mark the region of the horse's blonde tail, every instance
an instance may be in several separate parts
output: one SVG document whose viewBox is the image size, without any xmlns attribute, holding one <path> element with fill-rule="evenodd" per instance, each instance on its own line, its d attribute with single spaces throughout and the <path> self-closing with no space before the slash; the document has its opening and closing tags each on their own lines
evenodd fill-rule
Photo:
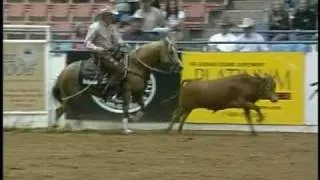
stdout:
<svg viewBox="0 0 320 180">
<path fill-rule="evenodd" d="M 54 98 L 55 99 L 61 103 L 62 103 L 61 92 L 60 88 L 59 87 L 59 83 L 57 79 L 52 89 L 52 94 Z"/>
</svg>

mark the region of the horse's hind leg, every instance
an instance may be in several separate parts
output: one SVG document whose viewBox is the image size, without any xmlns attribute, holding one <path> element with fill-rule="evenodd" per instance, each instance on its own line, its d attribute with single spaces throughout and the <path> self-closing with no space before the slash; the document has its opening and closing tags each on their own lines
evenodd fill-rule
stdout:
<svg viewBox="0 0 320 180">
<path fill-rule="evenodd" d="M 61 105 L 57 108 L 56 107 L 55 113 L 55 117 L 53 126 L 55 129 L 58 125 L 58 122 L 60 118 L 63 114 L 65 112 L 65 108 L 63 104 Z"/>
</svg>

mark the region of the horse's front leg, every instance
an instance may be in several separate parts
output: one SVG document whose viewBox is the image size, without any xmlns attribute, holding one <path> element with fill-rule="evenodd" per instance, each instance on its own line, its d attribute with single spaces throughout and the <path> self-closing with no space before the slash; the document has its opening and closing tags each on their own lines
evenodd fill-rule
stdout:
<svg viewBox="0 0 320 180">
<path fill-rule="evenodd" d="M 124 116 L 122 121 L 123 129 L 125 133 L 130 133 L 133 131 L 128 128 L 129 112 L 129 108 L 131 96 L 131 92 L 128 88 L 124 88 L 123 97 L 123 112 Z"/>
<path fill-rule="evenodd" d="M 133 121 L 139 121 L 142 117 L 144 114 L 145 110 L 145 106 L 144 102 L 143 97 L 144 92 L 143 91 L 141 92 L 132 94 L 134 95 L 134 98 L 136 102 L 140 107 L 140 109 L 132 118 Z"/>
</svg>

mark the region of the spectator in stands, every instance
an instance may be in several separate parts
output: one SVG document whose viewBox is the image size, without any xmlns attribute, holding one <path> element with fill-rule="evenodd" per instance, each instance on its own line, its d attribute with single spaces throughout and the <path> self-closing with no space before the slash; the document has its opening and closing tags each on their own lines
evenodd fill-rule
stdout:
<svg viewBox="0 0 320 180">
<path fill-rule="evenodd" d="M 283 3 L 280 1 L 276 1 L 272 3 L 271 11 L 269 15 L 269 30 L 290 30 L 289 14 L 288 13 L 285 9 Z M 272 40 L 276 40 L 278 38 L 284 39 L 286 36 L 289 41 L 289 36 L 285 33 L 280 33 L 276 34 L 270 34 L 269 38 Z"/>
<path fill-rule="evenodd" d="M 141 16 L 144 18 L 144 22 L 142 26 L 142 29 L 145 31 L 150 31 L 154 29 L 154 28 L 163 27 L 165 26 L 165 20 L 161 12 L 158 8 L 152 7 L 151 5 L 153 2 L 153 0 L 140 0 L 141 4 L 141 8 L 136 11 L 135 14 L 136 15 Z"/>
<path fill-rule="evenodd" d="M 119 22 L 118 27 L 118 31 L 121 35 L 130 30 L 131 26 L 130 25 L 129 19 L 130 21 L 130 17 L 127 17 L 129 18 L 122 20 L 124 21 Z"/>
<path fill-rule="evenodd" d="M 156 8 L 160 10 L 161 9 L 159 0 L 154 0 L 151 5 L 151 6 Z"/>
<path fill-rule="evenodd" d="M 124 32 L 122 36 L 122 39 L 128 41 L 152 41 L 155 39 L 151 35 L 142 31 L 141 26 L 143 23 L 144 19 L 143 17 L 138 15 L 139 14 L 136 14 L 129 19 L 130 27 L 128 30 L 129 31 Z"/>
<path fill-rule="evenodd" d="M 308 0 L 300 0 L 299 6 L 297 10 L 294 14 L 293 25 L 293 29 L 298 30 L 315 30 L 316 28 L 316 14 L 313 9 L 314 8 L 310 8 L 310 5 Z M 308 34 L 300 33 L 298 34 L 297 35 L 297 40 L 310 40 L 312 36 L 313 35 Z"/>
<path fill-rule="evenodd" d="M 222 32 L 214 35 L 209 38 L 209 42 L 230 42 L 237 41 L 237 37 L 230 32 L 230 27 L 231 29 L 234 24 L 231 22 L 230 22 L 228 17 L 226 16 L 225 16 L 220 23 L 217 24 L 222 28 Z M 236 45 L 234 44 L 209 44 L 209 50 L 212 51 L 216 51 L 231 52 L 235 50 L 236 49 Z"/>
<path fill-rule="evenodd" d="M 77 24 L 76 25 L 74 31 L 73 41 L 74 40 L 84 40 L 87 32 L 88 30 L 87 26 L 85 24 L 81 23 Z M 72 49 L 77 50 L 85 50 L 87 49 L 84 44 L 85 43 L 82 42 L 78 43 L 73 43 Z"/>
<path fill-rule="evenodd" d="M 126 1 L 128 0 L 115 0 L 115 3 L 114 8 L 118 13 L 118 22 L 124 21 L 126 19 L 130 16 L 130 4 Z"/>
<path fill-rule="evenodd" d="M 241 25 L 238 26 L 241 28 L 243 28 L 244 32 L 244 33 L 239 35 L 237 39 L 237 41 L 241 42 L 263 42 L 265 41 L 262 35 L 259 34 L 255 32 L 255 22 L 253 19 L 249 18 L 244 18 Z M 242 51 L 240 52 L 249 51 L 268 51 L 269 49 L 267 45 L 265 44 L 237 44 L 237 51 Z"/>
<path fill-rule="evenodd" d="M 285 10 L 290 10 L 295 8 L 296 4 L 296 0 L 284 0 L 284 6 Z"/>
<path fill-rule="evenodd" d="M 128 2 L 130 6 L 130 10 L 129 14 L 132 16 L 140 7 L 140 5 L 139 0 L 128 0 Z"/>
<path fill-rule="evenodd" d="M 181 40 L 183 38 L 182 25 L 183 22 L 185 18 L 185 12 L 179 9 L 178 0 L 167 0 L 164 15 L 166 20 L 166 24 L 170 30 L 170 35 L 173 39 L 177 40 Z"/>
</svg>

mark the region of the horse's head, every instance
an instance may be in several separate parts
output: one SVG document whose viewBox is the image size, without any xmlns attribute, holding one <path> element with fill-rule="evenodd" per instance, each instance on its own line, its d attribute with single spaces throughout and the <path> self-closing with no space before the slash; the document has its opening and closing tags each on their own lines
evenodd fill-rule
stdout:
<svg viewBox="0 0 320 180">
<path fill-rule="evenodd" d="M 170 72 L 174 73 L 178 73 L 182 70 L 183 66 L 181 61 L 178 55 L 178 52 L 175 44 L 171 41 L 169 37 L 168 36 L 162 40 L 163 45 L 162 48 L 160 56 L 160 60 L 161 66 L 162 66 L 167 69 L 169 69 Z"/>
</svg>

